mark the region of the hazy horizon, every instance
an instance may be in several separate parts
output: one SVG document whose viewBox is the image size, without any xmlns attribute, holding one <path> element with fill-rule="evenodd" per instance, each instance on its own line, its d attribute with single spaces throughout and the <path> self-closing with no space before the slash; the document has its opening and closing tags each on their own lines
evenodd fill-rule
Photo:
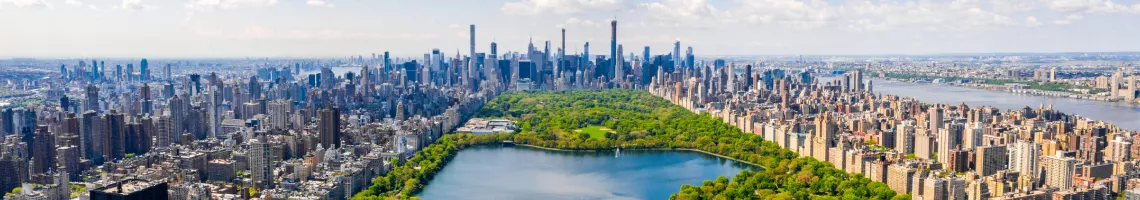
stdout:
<svg viewBox="0 0 1140 200">
<path fill-rule="evenodd" d="M 1131 25 L 1140 20 L 1140 3 L 1136 0 L 700 0 L 545 0 L 435 1 L 261 0 L 0 0 L 0 23 L 7 29 L 0 34 L 0 58 L 77 58 L 335 58 L 389 51 L 397 57 L 417 57 L 437 48 L 448 55 L 469 53 L 469 24 L 477 25 L 476 52 L 488 52 L 492 41 L 498 42 L 499 52 L 524 51 L 531 39 L 540 50 L 549 39 L 552 52 L 560 46 L 560 28 L 566 28 L 567 54 L 582 52 L 584 42 L 591 42 L 591 55 L 609 55 L 609 20 L 618 19 L 618 41 L 627 53 L 641 55 L 644 46 L 650 46 L 653 54 L 672 53 L 673 42 L 681 40 L 682 50 L 692 45 L 695 55 L 711 56 L 848 55 L 856 56 L 901 55 L 1103 52 L 1140 52 L 1140 26 Z"/>
</svg>

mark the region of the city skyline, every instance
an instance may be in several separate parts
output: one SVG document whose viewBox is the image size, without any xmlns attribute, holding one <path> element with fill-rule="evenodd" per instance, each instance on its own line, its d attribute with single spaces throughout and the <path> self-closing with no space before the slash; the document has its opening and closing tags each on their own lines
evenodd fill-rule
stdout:
<svg viewBox="0 0 1140 200">
<path fill-rule="evenodd" d="M 414 2 L 318 0 L 296 1 L 258 0 L 197 0 L 185 1 L 111 0 L 0 0 L 0 24 L 7 24 L 11 31 L 0 32 L 0 43 L 21 48 L 0 48 L 0 58 L 30 57 L 45 58 L 97 57 L 199 58 L 218 57 L 341 57 L 390 51 L 397 57 L 416 56 L 435 48 L 445 52 L 469 53 L 469 24 L 477 25 L 476 52 L 488 52 L 491 41 L 498 42 L 500 51 L 523 51 L 531 38 L 539 46 L 550 40 L 558 47 L 561 29 L 566 28 L 567 55 L 582 52 L 582 43 L 593 42 L 592 52 L 606 52 L 609 38 L 608 20 L 619 20 L 618 44 L 629 47 L 654 46 L 664 49 L 679 40 L 682 46 L 694 46 L 696 55 L 861 55 L 1030 52 L 1107 52 L 1134 51 L 1140 40 L 1130 35 L 1140 34 L 1140 27 L 1125 25 L 1140 16 L 1140 2 L 1100 0 L 1084 1 L 1052 0 L 997 1 L 987 2 L 967 0 L 939 1 L 866 1 L 812 0 L 716 1 L 694 0 L 536 0 Z"/>
</svg>

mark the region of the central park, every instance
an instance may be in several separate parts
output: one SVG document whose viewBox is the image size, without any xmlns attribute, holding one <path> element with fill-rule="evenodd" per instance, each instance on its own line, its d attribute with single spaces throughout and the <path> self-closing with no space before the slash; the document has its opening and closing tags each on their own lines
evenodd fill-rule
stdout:
<svg viewBox="0 0 1140 200">
<path fill-rule="evenodd" d="M 731 177 L 720 176 L 697 185 L 675 185 L 681 190 L 670 195 L 670 199 L 910 199 L 909 195 L 896 193 L 885 184 L 873 181 L 860 174 L 851 174 L 835 168 L 831 164 L 798 155 L 758 136 L 746 133 L 707 114 L 696 114 L 644 91 L 634 90 L 589 91 L 508 92 L 484 105 L 474 116 L 482 118 L 502 118 L 516 121 L 519 130 L 515 133 L 506 133 L 479 135 L 465 134 L 448 134 L 423 149 L 406 161 L 393 160 L 393 169 L 387 174 L 374 178 L 369 188 L 355 195 L 352 199 L 415 199 L 444 167 L 465 167 L 461 166 L 447 166 L 462 150 L 474 148 L 494 148 L 504 141 L 510 141 L 521 146 L 532 147 L 554 151 L 610 151 L 614 150 L 679 151 L 693 152 L 719 157 L 752 166 Z"/>
</svg>

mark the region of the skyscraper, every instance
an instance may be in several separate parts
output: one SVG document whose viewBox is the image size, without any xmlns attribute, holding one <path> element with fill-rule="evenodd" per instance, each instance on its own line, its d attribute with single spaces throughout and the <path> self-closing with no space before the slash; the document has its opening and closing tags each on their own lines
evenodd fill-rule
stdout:
<svg viewBox="0 0 1140 200">
<path fill-rule="evenodd" d="M 476 60 L 475 56 L 476 56 L 475 50 L 476 46 L 475 37 L 476 36 L 475 31 L 475 25 L 471 23 L 470 28 L 470 47 L 469 58 L 466 72 L 463 74 L 465 75 L 464 80 L 468 84 L 472 84 L 473 82 L 471 78 L 472 71 L 476 64 Z M 456 55 L 457 57 L 460 55 Z"/>
<path fill-rule="evenodd" d="M 99 109 L 99 88 L 94 85 L 88 85 L 86 89 L 86 93 L 85 106 L 84 110 L 92 110 L 97 112 L 101 111 Z"/>
<path fill-rule="evenodd" d="M 619 54 L 618 50 L 617 49 L 617 23 L 616 19 L 611 21 L 611 52 L 610 56 L 611 60 L 614 60 L 614 66 L 619 66 L 615 63 L 618 63 L 617 58 Z M 616 70 L 620 68 L 615 67 L 615 71 Z"/>
<path fill-rule="evenodd" d="M 340 138 L 340 118 L 339 109 L 330 105 L 325 108 L 320 110 L 319 113 L 320 122 L 319 126 L 321 139 L 320 143 L 327 148 L 334 148 L 335 146 L 339 146 Z"/>
<path fill-rule="evenodd" d="M 674 62 L 674 66 L 679 68 L 680 65 L 681 67 L 683 63 L 682 60 L 682 56 L 680 51 L 681 45 L 679 40 L 677 40 L 674 44 L 674 49 L 672 55 L 673 60 Z"/>
<path fill-rule="evenodd" d="M 273 188 L 273 178 L 272 173 L 273 169 L 272 162 L 272 156 L 271 145 L 267 142 L 264 136 L 257 138 L 250 141 L 250 153 L 249 157 L 252 180 L 255 184 L 261 188 Z"/>
<path fill-rule="evenodd" d="M 148 62 L 146 59 L 142 59 L 140 63 L 140 69 L 139 78 L 137 79 L 144 81 L 149 79 L 150 75 L 148 70 L 148 66 L 149 66 Z"/>
<path fill-rule="evenodd" d="M 565 54 L 566 48 L 566 41 L 565 43 L 566 37 L 566 29 L 565 28 L 561 29 L 561 43 L 559 55 L 559 59 L 558 59 L 560 68 L 565 68 L 561 66 L 564 62 L 564 57 L 567 55 Z M 555 74 L 558 74 L 558 71 L 556 69 Z"/>
<path fill-rule="evenodd" d="M 1042 156 L 1045 174 L 1045 186 L 1062 190 L 1072 188 L 1074 171 L 1076 170 L 1076 166 L 1077 161 L 1073 158 L 1069 157 L 1065 157 L 1058 152 L 1058 155 L 1050 156 Z"/>
</svg>

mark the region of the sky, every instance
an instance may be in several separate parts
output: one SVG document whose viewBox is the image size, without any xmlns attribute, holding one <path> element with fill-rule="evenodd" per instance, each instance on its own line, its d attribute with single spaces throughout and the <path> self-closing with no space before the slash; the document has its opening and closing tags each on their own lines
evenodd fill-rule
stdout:
<svg viewBox="0 0 1140 200">
<path fill-rule="evenodd" d="M 450 55 L 467 54 L 469 46 L 469 25 L 476 24 L 476 52 L 487 52 L 492 41 L 497 42 L 501 51 L 523 51 L 531 40 L 540 48 L 550 39 L 553 49 L 559 47 L 560 29 L 565 27 L 568 53 L 582 52 L 584 42 L 591 42 L 591 55 L 609 54 L 609 20 L 618 20 L 618 40 L 627 53 L 641 54 L 645 46 L 651 46 L 651 54 L 667 54 L 677 40 L 684 47 L 692 46 L 696 55 L 855 55 L 1024 52 L 1099 52 L 1140 50 L 1140 0 L 0 0 L 0 57 L 44 57 L 59 58 L 92 57 L 206 58 L 211 57 L 340 57 L 388 52 L 398 56 L 420 56 L 437 48 Z"/>
</svg>

